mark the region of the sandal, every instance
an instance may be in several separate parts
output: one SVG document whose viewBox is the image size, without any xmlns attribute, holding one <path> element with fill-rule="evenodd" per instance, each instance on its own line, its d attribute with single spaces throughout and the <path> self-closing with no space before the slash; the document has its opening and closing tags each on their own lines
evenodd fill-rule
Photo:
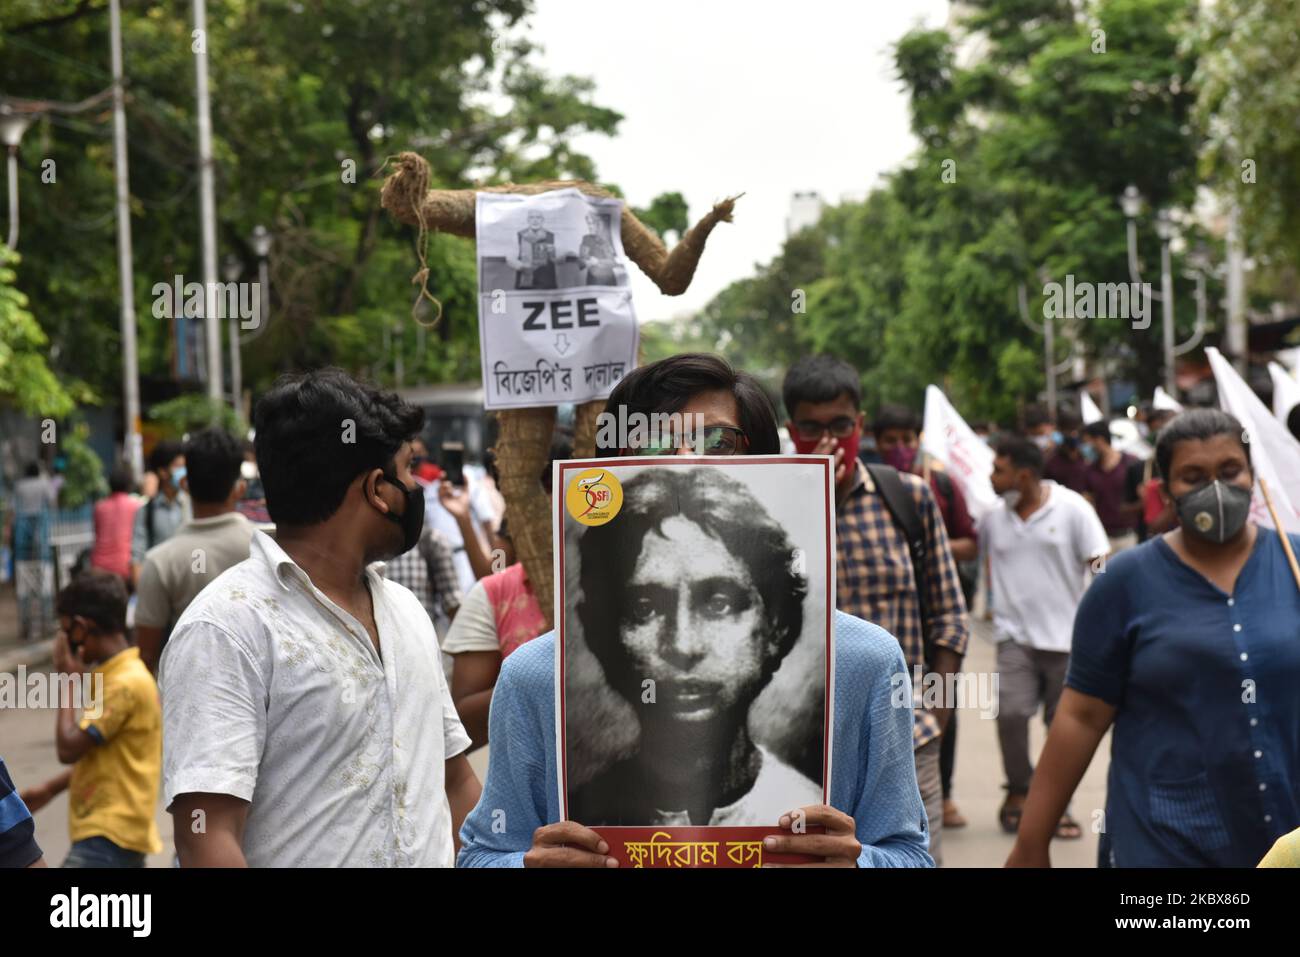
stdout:
<svg viewBox="0 0 1300 957">
<path fill-rule="evenodd" d="M 1005 833 L 1012 834 L 1017 833 L 1023 814 L 1023 804 L 1015 807 L 1009 806 L 1009 796 L 998 811 L 1000 826 Z"/>
<path fill-rule="evenodd" d="M 1055 831 L 1054 837 L 1064 840 L 1077 840 L 1082 838 L 1082 830 L 1079 824 L 1078 824 L 1067 811 L 1060 820 Z"/>
</svg>

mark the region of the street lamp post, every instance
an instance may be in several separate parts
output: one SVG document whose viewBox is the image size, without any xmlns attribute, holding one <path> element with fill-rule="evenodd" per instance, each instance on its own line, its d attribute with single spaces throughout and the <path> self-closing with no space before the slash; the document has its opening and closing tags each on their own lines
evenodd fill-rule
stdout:
<svg viewBox="0 0 1300 957">
<path fill-rule="evenodd" d="M 1165 369 L 1165 389 L 1172 395 L 1176 395 L 1176 378 L 1174 364 L 1174 348 L 1175 344 L 1174 329 L 1171 254 L 1170 244 L 1174 234 L 1174 227 L 1167 210 L 1161 209 L 1157 215 L 1155 228 L 1161 243 L 1161 293 L 1162 315 L 1162 338 Z"/>
<path fill-rule="evenodd" d="M 206 0 L 193 0 L 194 32 L 199 42 L 194 46 L 196 85 L 200 218 L 201 261 L 205 294 L 204 320 L 206 336 L 208 395 L 214 408 L 222 402 L 222 365 L 220 329 L 217 320 L 216 297 L 217 252 L 216 247 L 216 218 L 213 151 L 208 79 Z"/>
<path fill-rule="evenodd" d="M 1208 260 L 1202 249 L 1199 256 L 1188 256 L 1197 284 L 1197 313 L 1196 326 L 1191 339 L 1180 345 L 1176 344 L 1175 337 L 1171 243 L 1176 234 L 1176 227 L 1167 209 L 1157 212 L 1155 228 L 1161 243 L 1161 292 L 1151 296 L 1162 304 L 1162 341 L 1165 389 L 1171 396 L 1176 396 L 1175 358 L 1196 347 L 1202 339 L 1206 324 L 1206 316 L 1203 272 Z M 1120 197 L 1120 204 L 1126 219 L 1128 262 L 1131 281 L 1142 287 L 1142 282 L 1137 253 L 1137 237 L 1136 218 L 1141 212 L 1144 202 L 1142 195 L 1131 183 Z"/>
<path fill-rule="evenodd" d="M 115 209 L 117 232 L 120 302 L 119 316 L 123 369 L 124 456 L 135 478 L 142 478 L 144 473 L 143 445 L 140 427 L 140 404 L 132 240 L 129 203 L 129 175 L 124 94 L 121 12 L 119 0 L 110 0 L 110 55 L 112 82 Z"/>
<path fill-rule="evenodd" d="M 1076 358 L 1074 348 L 1068 358 L 1059 363 L 1055 360 L 1055 332 L 1053 319 L 1046 314 L 1041 325 L 1033 321 L 1029 315 L 1027 291 L 1025 286 L 1022 282 L 1018 287 L 1018 308 L 1020 317 L 1031 330 L 1043 337 L 1044 343 L 1044 363 L 1046 400 L 1049 415 L 1055 423 L 1057 412 L 1057 376 L 1063 373 L 1072 366 Z"/>
<path fill-rule="evenodd" d="M 230 319 L 230 361 L 232 392 L 232 407 L 242 414 L 242 369 L 240 351 L 240 325 L 241 319 L 238 309 L 232 309 Z M 231 252 L 223 259 L 222 270 L 223 277 L 230 286 L 237 283 L 243 272 L 243 262 Z M 227 302 L 232 301 L 228 295 Z"/>
<path fill-rule="evenodd" d="M 262 334 L 268 324 L 270 303 L 268 258 L 273 244 L 272 234 L 263 225 L 259 224 L 254 227 L 248 242 L 258 259 L 258 304 L 257 321 L 251 333 L 243 338 L 241 344 L 247 344 Z"/>
<path fill-rule="evenodd" d="M 11 251 L 15 249 L 19 231 L 18 174 L 17 154 L 22 137 L 32 121 L 30 114 L 19 113 L 6 104 L 0 106 L 0 136 L 7 150 L 9 213 L 9 228 L 7 245 Z"/>
</svg>

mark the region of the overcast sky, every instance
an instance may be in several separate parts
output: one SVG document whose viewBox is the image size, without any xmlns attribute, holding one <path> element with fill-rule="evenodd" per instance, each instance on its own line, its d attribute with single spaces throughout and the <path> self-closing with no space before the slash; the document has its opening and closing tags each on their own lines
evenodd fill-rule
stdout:
<svg viewBox="0 0 1300 957">
<path fill-rule="evenodd" d="M 542 59 L 549 72 L 591 77 L 596 83 L 595 101 L 625 115 L 617 137 L 583 136 L 577 145 L 595 160 L 600 180 L 618 184 L 632 205 L 646 205 L 659 193 L 676 190 L 686 197 L 693 223 L 718 199 L 744 191 L 732 224 L 721 224 L 712 235 L 690 289 L 680 297 L 664 297 L 645 276 L 634 270 L 634 297 L 639 319 L 659 319 L 698 309 L 729 283 L 753 274 L 756 263 L 769 261 L 781 249 L 792 192 L 814 190 L 832 204 L 847 194 L 861 196 L 916 148 L 908 127 L 907 100 L 892 72 L 891 44 L 919 22 L 934 29 L 947 22 L 948 0 L 671 0 L 584 2 L 577 0 L 537 0 L 528 35 L 544 48 Z"/>
</svg>

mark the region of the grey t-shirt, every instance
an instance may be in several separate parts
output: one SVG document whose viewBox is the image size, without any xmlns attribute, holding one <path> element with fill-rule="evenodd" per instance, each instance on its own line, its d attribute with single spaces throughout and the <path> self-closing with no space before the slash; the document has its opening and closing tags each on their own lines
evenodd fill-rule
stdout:
<svg viewBox="0 0 1300 957">
<path fill-rule="evenodd" d="M 246 517 L 236 511 L 209 518 L 192 519 L 179 527 L 168 540 L 148 551 L 145 557 L 137 586 L 137 601 L 134 618 L 135 624 L 169 630 L 198 593 L 223 572 L 248 558 L 251 540 L 255 527 Z"/>
<path fill-rule="evenodd" d="M 136 512 L 133 529 L 131 562 L 141 566 L 149 547 L 149 517 L 151 510 L 153 515 L 153 548 L 169 540 L 192 515 L 190 500 L 187 494 L 181 491 L 174 500 L 160 492 L 150 501 L 144 502 Z"/>
</svg>

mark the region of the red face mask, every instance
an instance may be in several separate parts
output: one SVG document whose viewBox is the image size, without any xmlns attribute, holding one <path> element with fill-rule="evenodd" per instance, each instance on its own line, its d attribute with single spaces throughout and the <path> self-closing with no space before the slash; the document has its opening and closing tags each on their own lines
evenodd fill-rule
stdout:
<svg viewBox="0 0 1300 957">
<path fill-rule="evenodd" d="M 844 453 L 843 461 L 852 469 L 852 460 L 858 457 L 861 435 L 861 430 L 858 426 L 848 437 L 837 440 L 839 449 L 843 449 Z M 802 439 L 796 434 L 791 436 L 797 454 L 813 454 L 820 439 L 808 440 Z"/>
</svg>

